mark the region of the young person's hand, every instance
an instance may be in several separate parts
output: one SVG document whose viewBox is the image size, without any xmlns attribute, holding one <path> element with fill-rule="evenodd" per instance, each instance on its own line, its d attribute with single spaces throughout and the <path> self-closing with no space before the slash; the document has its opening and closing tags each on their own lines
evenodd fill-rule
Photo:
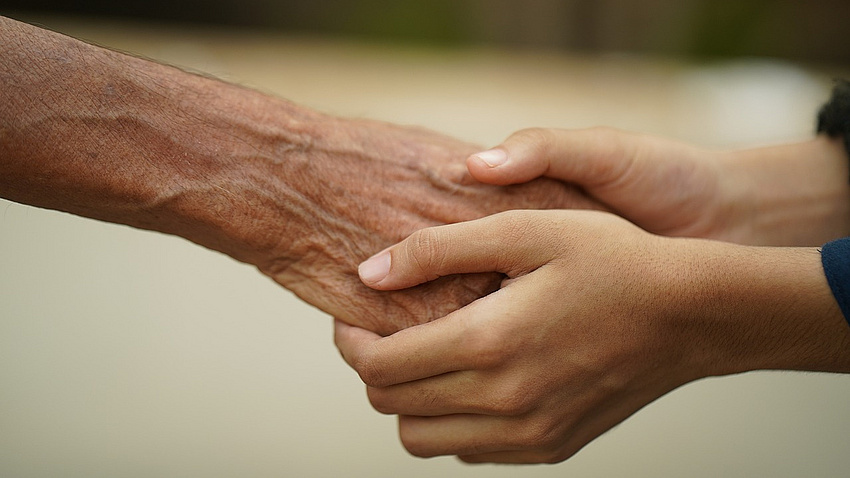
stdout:
<svg viewBox="0 0 850 478">
<path fill-rule="evenodd" d="M 368 286 L 387 292 L 453 274 L 495 271 L 505 274 L 501 289 L 435 322 L 406 329 L 384 338 L 365 330 L 336 322 L 336 342 L 343 356 L 367 384 L 370 401 L 378 411 L 399 415 L 401 440 L 409 451 L 418 456 L 454 454 L 469 462 L 555 462 L 568 458 L 583 446 L 652 401 L 679 386 L 702 377 L 760 369 L 790 369 L 850 371 L 850 331 L 826 283 L 817 248 L 780 248 L 745 246 L 703 239 L 671 238 L 650 234 L 612 214 L 592 211 L 512 211 L 469 222 L 422 230 L 360 265 L 360 277 Z"/>
<path fill-rule="evenodd" d="M 470 173 L 481 182 L 500 185 L 521 183 L 540 176 L 545 176 L 576 184 L 612 210 L 648 231 L 664 235 L 710 238 L 755 245 L 820 245 L 833 239 L 850 235 L 850 186 L 847 155 L 840 140 L 821 136 L 806 142 L 771 147 L 723 152 L 703 150 L 690 145 L 661 138 L 604 128 L 573 131 L 566 130 L 534 128 L 517 132 L 495 148 L 470 156 L 467 161 Z"/>
</svg>

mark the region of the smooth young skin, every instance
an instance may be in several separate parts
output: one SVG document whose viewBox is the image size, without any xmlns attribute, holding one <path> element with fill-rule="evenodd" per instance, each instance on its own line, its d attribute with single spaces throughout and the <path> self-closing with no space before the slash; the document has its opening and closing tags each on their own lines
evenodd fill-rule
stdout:
<svg viewBox="0 0 850 478">
<path fill-rule="evenodd" d="M 363 282 L 379 290 L 395 290 L 452 274 L 497 271 L 508 277 L 501 289 L 437 321 L 385 337 L 337 322 L 335 338 L 343 356 L 368 385 L 369 400 L 378 411 L 399 415 L 400 436 L 405 447 L 416 456 L 458 455 L 467 462 L 558 463 L 645 405 L 681 385 L 703 377 L 763 369 L 785 369 L 850 372 L 850 332 L 824 278 L 817 248 L 767 248 L 688 238 L 671 238 L 653 235 L 610 213 L 587 211 L 513 211 L 470 222 L 422 230 L 374 259 L 391 267 L 383 277 L 372 264 L 364 264 Z"/>
<path fill-rule="evenodd" d="M 661 235 L 710 238 L 752 245 L 815 246 L 850 234 L 850 167 L 841 140 L 821 136 L 799 143 L 724 152 L 711 151 L 662 138 L 605 128 L 596 128 L 579 131 L 533 128 L 517 132 L 496 148 L 468 157 L 467 165 L 473 177 L 484 183 L 500 185 L 521 183 L 544 176 L 579 185 L 592 197 L 603 203 L 611 210 L 647 230 Z"/>
<path fill-rule="evenodd" d="M 253 91 L 91 45 L 0 16 L 0 197 L 26 204 L 64 211 L 88 217 L 176 235 L 253 265 L 308 302 L 348 322 L 385 334 L 442 316 L 498 287 L 498 274 L 452 278 L 393 294 L 380 294 L 360 284 L 356 271 L 358 262 L 420 228 L 471 219 L 509 209 L 540 208 L 601 207 L 574 188 L 549 180 L 508 188 L 483 185 L 470 178 L 462 161 L 478 147 L 432 132 L 366 120 L 349 120 L 329 116 Z"/>
<path fill-rule="evenodd" d="M 594 198 L 637 225 L 609 213 L 569 211 L 514 211 L 466 223 L 423 230 L 360 265 L 361 280 L 377 290 L 394 290 L 451 274 L 498 270 L 506 276 L 501 289 L 442 319 L 383 338 L 338 321 L 335 338 L 344 358 L 366 382 L 370 401 L 380 412 L 398 414 L 402 443 L 419 457 L 454 453 L 469 462 L 556 462 L 568 458 L 590 441 L 668 391 L 698 378 L 762 369 L 850 372 L 850 330 L 827 286 L 817 247 L 759 247 L 737 244 L 815 245 L 850 234 L 848 160 L 840 142 L 824 137 L 797 144 L 716 154 L 671 141 L 607 129 L 576 131 L 534 129 L 518 132 L 497 148 L 471 156 L 467 163 L 474 178 L 496 184 L 512 184 L 543 175 L 578 183 Z"/>
</svg>

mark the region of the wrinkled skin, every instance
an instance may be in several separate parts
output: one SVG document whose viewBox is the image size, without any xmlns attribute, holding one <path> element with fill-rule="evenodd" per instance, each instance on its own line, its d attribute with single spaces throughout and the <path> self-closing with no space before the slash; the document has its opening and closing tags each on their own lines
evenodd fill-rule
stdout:
<svg viewBox="0 0 850 478">
<path fill-rule="evenodd" d="M 475 183 L 466 175 L 464 161 L 477 147 L 428 131 L 363 120 L 346 120 L 322 114 L 261 93 L 80 42 L 75 39 L 0 17 L 0 162 L 0 196 L 18 202 L 176 235 L 254 265 L 308 302 L 348 322 L 384 334 L 439 317 L 497 288 L 499 275 L 447 278 L 403 292 L 377 292 L 364 287 L 356 276 L 358 262 L 423 227 L 472 219 L 506 209 L 592 207 L 595 203 L 573 189 L 549 180 L 502 188 Z"/>
<path fill-rule="evenodd" d="M 357 277 L 357 265 L 371 255 L 424 227 L 473 219 L 508 209 L 553 208 L 597 208 L 596 204 L 576 189 L 547 179 L 510 187 L 496 187 L 481 184 L 469 177 L 464 164 L 465 158 L 480 148 L 428 131 L 368 121 L 344 121 L 323 118 L 321 129 L 327 132 L 329 123 L 337 125 L 333 134 L 311 142 L 308 148 L 298 151 L 288 160 L 297 165 L 286 177 L 287 185 L 280 185 L 281 174 L 251 179 L 245 194 L 267 191 L 259 200 L 271 215 L 263 218 L 261 229 L 274 230 L 286 222 L 285 240 L 267 245 L 256 245 L 251 249 L 267 251 L 252 260 L 262 271 L 306 301 L 345 321 L 384 334 L 438 318 L 498 288 L 502 275 L 486 274 L 448 277 L 407 290 L 387 292 L 374 291 L 365 287 Z M 345 152 L 334 147 L 339 144 L 348 144 Z"/>
</svg>

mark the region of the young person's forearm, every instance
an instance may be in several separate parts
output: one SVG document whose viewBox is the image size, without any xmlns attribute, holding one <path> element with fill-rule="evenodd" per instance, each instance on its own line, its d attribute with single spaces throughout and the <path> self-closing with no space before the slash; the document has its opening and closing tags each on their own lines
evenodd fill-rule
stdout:
<svg viewBox="0 0 850 478">
<path fill-rule="evenodd" d="M 685 239 L 683 251 L 693 249 L 698 260 L 684 268 L 681 294 L 674 294 L 681 300 L 674 312 L 676 325 L 671 330 L 682 332 L 677 341 L 686 345 L 684 350 L 699 363 L 696 376 L 729 374 L 757 370 L 796 370 L 850 373 L 850 329 L 830 290 L 825 277 L 818 247 L 771 247 L 743 246 L 726 243 Z"/>
<path fill-rule="evenodd" d="M 798 143 L 730 152 L 723 155 L 725 187 L 734 192 L 726 196 L 735 202 L 727 207 L 741 215 L 740 222 L 745 229 L 743 242 L 751 244 L 805 246 L 819 246 L 830 240 L 850 235 L 850 162 L 841 140 L 820 135 L 811 140 Z M 747 206 L 743 212 L 739 205 Z"/>
</svg>

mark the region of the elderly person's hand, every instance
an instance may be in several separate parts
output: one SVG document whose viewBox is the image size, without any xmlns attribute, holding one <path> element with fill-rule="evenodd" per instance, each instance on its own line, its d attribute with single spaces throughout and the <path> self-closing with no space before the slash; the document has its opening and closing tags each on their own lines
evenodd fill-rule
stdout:
<svg viewBox="0 0 850 478">
<path fill-rule="evenodd" d="M 341 353 L 368 386 L 368 397 L 377 411 L 399 415 L 400 437 L 406 448 L 416 456 L 457 455 L 468 462 L 556 462 L 570 457 L 586 444 L 663 394 L 701 377 L 762 369 L 850 371 L 850 331 L 826 283 L 817 248 L 777 248 L 745 246 L 702 239 L 672 238 L 650 234 L 612 214 L 592 211 L 512 211 L 464 223 L 425 229 L 369 259 L 359 269 L 365 284 L 387 292 L 454 274 L 496 271 L 505 274 L 501 289 L 441 319 L 384 337 L 338 322 L 334 334 Z"/>
<path fill-rule="evenodd" d="M 56 209 L 93 218 L 177 235 L 251 264 L 313 305 L 347 321 L 384 334 L 441 316 L 498 287 L 498 275 L 454 278 L 391 294 L 379 294 L 360 284 L 355 268 L 360 261 L 422 227 L 471 219 L 507 209 L 534 208 L 601 207 L 575 189 L 549 179 L 505 189 L 470 180 L 463 159 L 480 148 L 433 132 L 364 120 L 348 120 L 325 115 L 261 93 L 91 45 L 0 16 L 0 197 L 36 206 Z"/>
</svg>

